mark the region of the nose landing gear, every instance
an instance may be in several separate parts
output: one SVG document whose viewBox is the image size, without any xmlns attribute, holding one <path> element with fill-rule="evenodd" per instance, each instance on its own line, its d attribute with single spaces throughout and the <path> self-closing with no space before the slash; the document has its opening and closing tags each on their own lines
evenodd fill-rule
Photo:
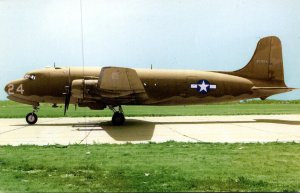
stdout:
<svg viewBox="0 0 300 193">
<path fill-rule="evenodd" d="M 108 106 L 114 113 L 112 117 L 112 124 L 116 126 L 118 126 L 123 125 L 125 121 L 125 117 L 121 106 L 118 106 L 118 111 L 115 107 L 111 106 Z"/>
<path fill-rule="evenodd" d="M 33 125 L 37 122 L 38 118 L 38 117 L 35 112 L 39 112 L 38 111 L 39 108 L 36 106 L 33 107 L 33 112 L 27 114 L 26 118 L 26 122 L 31 125 Z"/>
</svg>

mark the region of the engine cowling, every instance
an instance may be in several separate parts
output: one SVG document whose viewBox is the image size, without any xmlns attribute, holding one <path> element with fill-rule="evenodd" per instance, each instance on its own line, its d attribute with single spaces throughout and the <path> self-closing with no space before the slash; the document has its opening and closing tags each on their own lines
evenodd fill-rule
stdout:
<svg viewBox="0 0 300 193">
<path fill-rule="evenodd" d="M 77 79 L 72 81 L 72 97 L 74 97 L 80 99 L 91 98 L 91 92 L 96 91 L 97 89 L 98 80 L 89 80 L 81 79 Z"/>
</svg>

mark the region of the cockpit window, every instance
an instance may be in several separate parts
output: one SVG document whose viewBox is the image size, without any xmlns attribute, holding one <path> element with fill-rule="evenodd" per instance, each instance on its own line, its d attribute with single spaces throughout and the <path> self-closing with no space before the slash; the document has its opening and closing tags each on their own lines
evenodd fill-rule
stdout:
<svg viewBox="0 0 300 193">
<path fill-rule="evenodd" d="M 36 76 L 32 74 L 26 74 L 24 77 L 25 79 L 34 80 L 36 79 Z"/>
</svg>

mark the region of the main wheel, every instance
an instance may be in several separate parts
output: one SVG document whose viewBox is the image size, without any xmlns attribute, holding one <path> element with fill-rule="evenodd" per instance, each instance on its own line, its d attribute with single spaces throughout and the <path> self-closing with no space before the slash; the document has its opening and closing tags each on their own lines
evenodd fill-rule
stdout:
<svg viewBox="0 0 300 193">
<path fill-rule="evenodd" d="M 38 118 L 36 114 L 34 113 L 28 113 L 26 117 L 26 122 L 31 125 L 35 124 L 37 122 Z"/>
<path fill-rule="evenodd" d="M 122 125 L 124 124 L 125 120 L 124 114 L 119 112 L 115 112 L 113 115 L 112 120 L 112 124 L 117 126 Z"/>
</svg>

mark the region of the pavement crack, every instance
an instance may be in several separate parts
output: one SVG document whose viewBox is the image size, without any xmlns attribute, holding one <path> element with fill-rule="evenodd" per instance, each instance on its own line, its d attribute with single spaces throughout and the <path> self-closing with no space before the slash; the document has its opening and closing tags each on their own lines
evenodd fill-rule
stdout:
<svg viewBox="0 0 300 193">
<path fill-rule="evenodd" d="M 24 126 L 20 127 L 6 131 L 2 132 L 0 132 L 0 135 L 4 134 L 18 130 L 28 127 L 29 126 Z"/>
<path fill-rule="evenodd" d="M 93 130 L 93 128 L 91 128 L 85 136 L 79 143 L 80 144 L 82 144 L 83 141 L 87 139 Z M 86 141 L 86 143 L 87 143 L 87 142 Z"/>
<path fill-rule="evenodd" d="M 185 137 L 189 139 L 191 139 L 197 142 L 204 142 L 198 139 L 187 135 L 176 130 L 171 127 L 165 126 L 164 124 L 164 127 L 181 136 Z"/>
<path fill-rule="evenodd" d="M 0 131 L 0 135 L 8 133 L 19 130 L 25 128 L 34 126 L 33 127 L 35 126 L 33 125 L 27 125 L 13 129 L 1 132 Z M 40 122 L 43 123 L 47 123 L 52 121 L 54 120 L 49 120 L 47 121 Z M 56 119 L 55 120 L 57 120 L 62 119 L 60 118 Z"/>
</svg>

